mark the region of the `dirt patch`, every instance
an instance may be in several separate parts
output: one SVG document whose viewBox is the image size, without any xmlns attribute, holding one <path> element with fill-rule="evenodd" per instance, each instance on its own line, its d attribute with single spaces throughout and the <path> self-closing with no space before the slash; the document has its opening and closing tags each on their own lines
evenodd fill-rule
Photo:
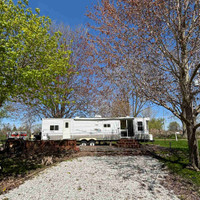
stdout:
<svg viewBox="0 0 200 200">
<path fill-rule="evenodd" d="M 169 174 L 165 179 L 165 181 L 162 181 L 161 184 L 166 188 L 169 190 L 173 190 L 176 195 L 182 200 L 200 200 L 199 190 L 200 189 L 190 182 L 174 174 L 169 173 Z"/>
</svg>

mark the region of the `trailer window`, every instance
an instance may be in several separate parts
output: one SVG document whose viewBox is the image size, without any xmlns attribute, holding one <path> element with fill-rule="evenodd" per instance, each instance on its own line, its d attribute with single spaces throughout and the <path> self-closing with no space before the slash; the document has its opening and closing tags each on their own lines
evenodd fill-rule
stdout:
<svg viewBox="0 0 200 200">
<path fill-rule="evenodd" d="M 104 124 L 104 127 L 107 128 L 111 127 L 111 125 L 109 124 Z"/>
<path fill-rule="evenodd" d="M 138 131 L 143 131 L 143 123 L 141 122 L 137 122 L 138 126 Z"/>
<path fill-rule="evenodd" d="M 69 126 L 68 122 L 65 123 L 65 128 L 68 128 Z"/>
<path fill-rule="evenodd" d="M 59 130 L 59 126 L 57 125 L 50 125 L 50 130 Z"/>
</svg>

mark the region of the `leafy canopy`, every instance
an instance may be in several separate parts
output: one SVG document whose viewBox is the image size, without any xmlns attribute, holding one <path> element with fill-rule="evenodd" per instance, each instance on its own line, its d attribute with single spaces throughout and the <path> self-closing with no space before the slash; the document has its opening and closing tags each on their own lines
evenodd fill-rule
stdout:
<svg viewBox="0 0 200 200">
<path fill-rule="evenodd" d="M 153 118 L 149 121 L 149 128 L 150 130 L 154 129 L 159 130 L 163 130 L 164 120 L 163 118 L 157 118 L 159 119 Z"/>
<path fill-rule="evenodd" d="M 168 127 L 168 130 L 171 131 L 179 131 L 180 130 L 180 126 L 178 122 L 174 121 L 172 123 L 171 121 Z"/>
<path fill-rule="evenodd" d="M 15 5 L 12 0 L 1 0 L 0 3 L 0 106 L 11 97 L 15 97 L 22 94 L 27 95 L 38 88 L 43 87 L 48 88 L 48 84 L 54 80 L 55 80 L 58 75 L 66 74 L 66 72 L 70 67 L 68 62 L 70 54 L 70 51 L 65 51 L 63 46 L 57 45 L 61 35 L 59 32 L 54 33 L 53 35 L 49 33 L 49 28 L 52 21 L 47 17 L 43 16 L 39 16 L 39 9 L 36 9 L 36 13 L 33 13 L 31 9 L 28 6 L 28 1 L 19 1 Z"/>
</svg>

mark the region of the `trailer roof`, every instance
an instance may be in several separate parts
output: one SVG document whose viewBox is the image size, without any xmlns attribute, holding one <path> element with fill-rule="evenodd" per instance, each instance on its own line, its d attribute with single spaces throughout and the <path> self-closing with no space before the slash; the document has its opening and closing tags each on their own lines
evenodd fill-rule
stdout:
<svg viewBox="0 0 200 200">
<path fill-rule="evenodd" d="M 132 120 L 136 118 L 137 119 L 147 119 L 147 120 L 151 118 L 136 117 L 132 117 L 126 116 L 128 117 L 116 117 L 104 118 L 100 117 L 88 118 L 74 117 L 76 118 L 44 118 L 47 119 L 53 119 L 51 120 L 60 119 L 64 119 L 68 120 L 67 119 L 71 120 L 72 119 L 78 121 L 95 121 L 99 120 L 97 121 L 113 120 L 121 120 L 125 119 L 125 120 L 129 119 Z"/>
<path fill-rule="evenodd" d="M 113 120 L 128 119 L 134 119 L 134 117 L 116 117 L 104 118 L 100 117 L 88 118 L 80 118 L 76 117 L 76 118 L 73 119 L 76 120 L 84 120 L 88 121 L 87 120 L 89 121 L 92 120 L 90 121 L 103 120 L 101 121 L 106 120 Z"/>
</svg>

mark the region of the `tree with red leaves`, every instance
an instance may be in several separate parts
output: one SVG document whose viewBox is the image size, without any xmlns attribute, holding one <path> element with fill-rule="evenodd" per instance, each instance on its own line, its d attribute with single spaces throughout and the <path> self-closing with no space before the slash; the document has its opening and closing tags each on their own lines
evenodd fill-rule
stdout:
<svg viewBox="0 0 200 200">
<path fill-rule="evenodd" d="M 101 0 L 87 16 L 94 21 L 89 25 L 97 32 L 90 37 L 96 44 L 98 54 L 101 55 L 101 62 L 111 67 L 112 69 L 121 67 L 123 71 L 127 71 L 138 91 L 141 97 L 167 109 L 182 121 L 185 126 L 187 131 L 190 165 L 196 170 L 200 169 L 198 143 L 196 131 L 200 125 L 197 121 L 200 111 L 200 106 L 199 101 L 200 91 L 199 72 L 200 64 L 199 60 L 200 54 L 200 2 L 197 0 L 107 0 Z"/>
</svg>

